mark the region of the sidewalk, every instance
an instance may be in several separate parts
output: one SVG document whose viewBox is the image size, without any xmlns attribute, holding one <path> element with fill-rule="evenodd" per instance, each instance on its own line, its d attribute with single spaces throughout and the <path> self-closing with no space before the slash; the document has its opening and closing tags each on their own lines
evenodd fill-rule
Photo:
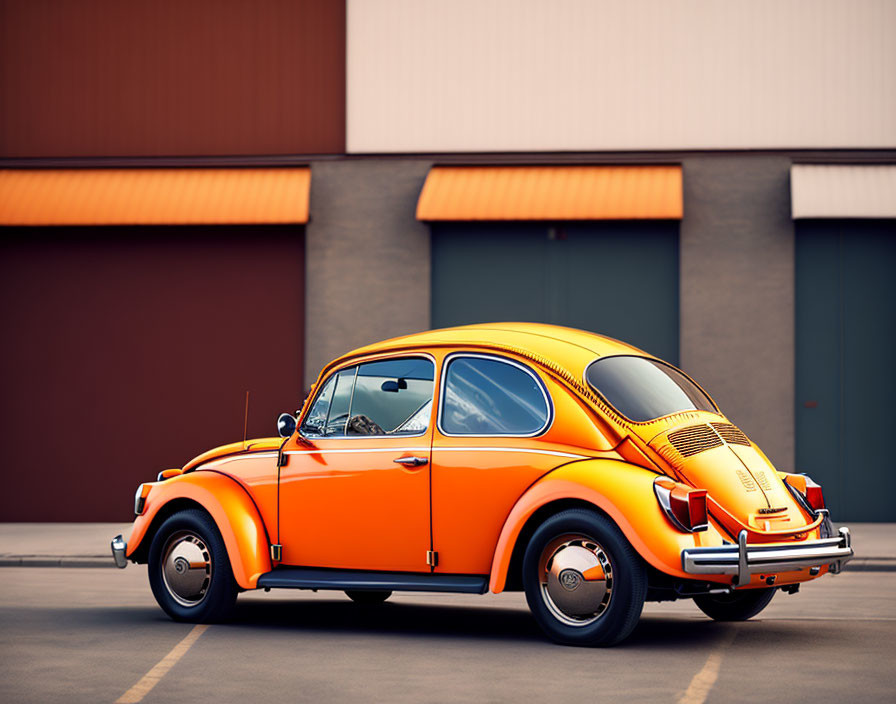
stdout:
<svg viewBox="0 0 896 704">
<path fill-rule="evenodd" d="M 113 567 L 110 546 L 111 539 L 121 533 L 127 541 L 130 534 L 131 523 L 0 523 L 0 567 L 10 566 Z M 896 571 L 896 523 L 850 523 L 856 557 L 846 565 L 845 570 L 876 571 Z"/>
<path fill-rule="evenodd" d="M 0 567 L 17 566 L 50 567 L 114 567 L 111 553 L 110 542 L 116 535 L 122 534 L 126 540 L 130 534 L 132 523 L 0 523 Z"/>
</svg>

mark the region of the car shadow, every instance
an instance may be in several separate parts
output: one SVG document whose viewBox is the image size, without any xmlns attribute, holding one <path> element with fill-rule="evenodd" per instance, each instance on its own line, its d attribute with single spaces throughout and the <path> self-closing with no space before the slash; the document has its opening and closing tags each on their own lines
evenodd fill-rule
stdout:
<svg viewBox="0 0 896 704">
<path fill-rule="evenodd" d="M 522 609 L 474 607 L 462 605 L 422 604 L 390 602 L 374 606 L 365 606 L 342 600 L 274 601 L 254 600 L 239 602 L 227 626 L 234 628 L 244 628 L 335 633 L 411 635 L 450 638 L 471 638 L 504 641 L 544 643 L 548 642 L 529 612 Z M 649 615 L 642 617 L 632 634 L 624 643 L 624 647 L 665 648 L 672 646 L 696 646 L 714 643 L 728 626 L 706 619 L 690 617 Z"/>
<path fill-rule="evenodd" d="M 541 632 L 527 612 L 517 609 L 473 607 L 458 605 L 420 604 L 391 602 L 370 606 L 357 604 L 348 600 L 279 600 L 257 600 L 239 602 L 228 624 L 235 626 L 250 626 L 255 628 L 297 630 L 308 631 L 422 635 L 452 637 L 485 637 L 502 640 L 542 640 Z"/>
<path fill-rule="evenodd" d="M 495 642 L 550 645 L 530 614 L 523 608 L 480 607 L 467 605 L 390 602 L 374 606 L 359 605 L 346 599 L 300 599 L 239 600 L 230 619 L 214 627 L 237 630 L 327 634 L 382 635 L 452 639 L 487 639 Z M 759 638 L 764 642 L 771 640 L 779 646 L 805 644 L 807 635 L 796 623 L 758 618 L 741 623 L 719 623 L 699 616 L 651 613 L 642 616 L 634 631 L 619 647 L 648 650 L 675 647 L 712 647 L 731 627 L 738 630 L 736 643 L 745 645 Z M 77 609 L 59 608 L 42 610 L 57 626 L 65 628 L 89 627 L 98 625 L 115 630 L 137 626 L 155 627 L 173 623 L 159 607 L 119 607 L 112 608 L 94 607 Z M 831 624 L 820 622 L 813 624 L 812 638 L 824 637 Z"/>
</svg>

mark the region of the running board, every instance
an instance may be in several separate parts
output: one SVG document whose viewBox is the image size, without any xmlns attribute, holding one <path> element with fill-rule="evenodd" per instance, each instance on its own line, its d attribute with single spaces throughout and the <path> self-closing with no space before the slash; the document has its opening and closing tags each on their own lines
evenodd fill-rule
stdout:
<svg viewBox="0 0 896 704">
<path fill-rule="evenodd" d="M 487 591 L 488 576 L 423 573 L 381 572 L 279 566 L 273 570 L 260 576 L 257 582 L 257 588 L 280 588 L 334 590 L 360 590 L 445 592 L 483 594 Z"/>
</svg>

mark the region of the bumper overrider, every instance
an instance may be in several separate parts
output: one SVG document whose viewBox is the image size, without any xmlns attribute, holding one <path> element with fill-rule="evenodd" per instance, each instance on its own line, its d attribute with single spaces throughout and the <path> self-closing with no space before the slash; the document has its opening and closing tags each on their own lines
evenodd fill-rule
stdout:
<svg viewBox="0 0 896 704">
<path fill-rule="evenodd" d="M 681 552 L 682 568 L 684 572 L 697 575 L 710 574 L 735 575 L 734 586 L 749 584 L 752 573 L 769 574 L 828 565 L 831 573 L 839 573 L 843 565 L 853 557 L 849 528 L 841 527 L 837 537 L 826 538 L 788 545 L 747 544 L 747 531 L 741 531 L 738 537 L 738 544 L 719 547 L 688 548 Z"/>
<path fill-rule="evenodd" d="M 122 535 L 118 534 L 111 542 L 111 549 L 113 558 L 116 566 L 122 569 L 127 566 L 127 560 L 126 556 L 127 550 L 127 543 L 123 540 Z"/>
</svg>

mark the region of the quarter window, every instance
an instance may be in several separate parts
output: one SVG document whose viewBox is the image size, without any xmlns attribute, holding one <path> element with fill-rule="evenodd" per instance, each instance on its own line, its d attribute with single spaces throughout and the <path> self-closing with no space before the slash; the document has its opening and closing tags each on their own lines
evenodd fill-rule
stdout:
<svg viewBox="0 0 896 704">
<path fill-rule="evenodd" d="M 450 435 L 535 435 L 546 427 L 550 417 L 550 409 L 543 385 L 532 372 L 518 365 L 493 358 L 464 356 L 452 358 L 447 366 L 442 405 L 441 430 Z"/>
<path fill-rule="evenodd" d="M 434 365 L 429 359 L 408 358 L 366 363 L 341 370 L 328 379 L 311 408 L 302 428 L 303 434 L 329 437 L 346 436 L 417 435 L 427 431 L 431 415 L 434 380 Z"/>
<path fill-rule="evenodd" d="M 326 435 L 325 427 L 326 429 L 327 418 L 336 382 L 337 375 L 332 375 L 327 380 L 318 394 L 311 407 L 301 427 L 301 432 L 306 435 Z"/>
</svg>

